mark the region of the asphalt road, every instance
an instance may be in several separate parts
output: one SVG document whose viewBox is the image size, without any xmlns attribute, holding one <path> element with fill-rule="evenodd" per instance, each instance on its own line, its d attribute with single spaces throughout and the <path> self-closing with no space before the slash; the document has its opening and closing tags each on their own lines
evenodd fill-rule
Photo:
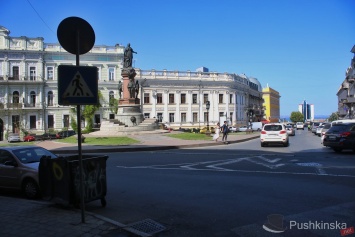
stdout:
<svg viewBox="0 0 355 237">
<path fill-rule="evenodd" d="M 267 221 L 270 214 L 279 214 L 284 217 L 283 226 L 288 229 L 278 236 L 341 236 L 338 229 L 318 229 L 290 228 L 291 221 L 332 223 L 337 222 L 345 223 L 349 226 L 355 226 L 355 186 L 355 163 L 354 154 L 350 152 L 336 153 L 320 144 L 320 138 L 307 131 L 298 130 L 295 137 L 290 137 L 290 146 L 261 147 L 258 139 L 242 143 L 206 148 L 148 152 L 112 153 L 107 162 L 107 207 L 102 209 L 98 201 L 87 204 L 86 210 L 105 216 L 122 223 L 128 224 L 150 219 L 166 227 L 165 231 L 159 233 L 159 236 L 269 236 L 273 235 L 262 228 Z M 158 231 L 160 226 L 152 226 Z"/>
</svg>

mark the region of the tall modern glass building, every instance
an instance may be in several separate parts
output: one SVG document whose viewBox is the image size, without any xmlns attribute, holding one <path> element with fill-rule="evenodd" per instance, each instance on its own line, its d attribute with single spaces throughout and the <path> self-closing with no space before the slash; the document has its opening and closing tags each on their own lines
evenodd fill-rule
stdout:
<svg viewBox="0 0 355 237">
<path fill-rule="evenodd" d="M 304 121 L 313 121 L 314 119 L 314 105 L 312 104 L 308 104 L 305 99 L 302 104 L 299 104 L 298 108 L 299 112 L 301 112 L 302 113 L 304 117 Z"/>
</svg>

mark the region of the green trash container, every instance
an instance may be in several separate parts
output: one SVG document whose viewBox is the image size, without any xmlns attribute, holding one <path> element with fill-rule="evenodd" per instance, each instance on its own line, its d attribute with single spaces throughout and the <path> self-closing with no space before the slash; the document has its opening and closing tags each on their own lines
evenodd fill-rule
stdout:
<svg viewBox="0 0 355 237">
<path fill-rule="evenodd" d="M 56 203 L 68 206 L 71 204 L 78 207 L 81 202 L 80 175 L 80 170 L 79 157 L 75 154 L 74 156 L 60 157 L 52 159 L 45 157 L 41 159 L 39 167 L 39 183 L 43 198 L 47 200 L 51 200 Z M 83 170 L 84 200 L 85 203 L 97 200 L 101 200 L 101 204 L 104 208 L 106 205 L 106 201 L 105 197 L 107 192 L 106 165 L 107 156 L 102 156 L 82 155 Z"/>
</svg>

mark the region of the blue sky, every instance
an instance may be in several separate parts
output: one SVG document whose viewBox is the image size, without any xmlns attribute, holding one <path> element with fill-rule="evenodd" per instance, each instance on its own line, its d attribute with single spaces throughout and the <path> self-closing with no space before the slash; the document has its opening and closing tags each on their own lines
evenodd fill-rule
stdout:
<svg viewBox="0 0 355 237">
<path fill-rule="evenodd" d="M 70 16 L 81 17 L 91 24 L 95 32 L 97 45 L 131 44 L 132 48 L 139 53 L 135 57 L 135 67 L 143 69 L 194 71 L 203 65 L 213 72 L 244 73 L 248 76 L 257 78 L 263 87 L 267 85 L 280 92 L 281 116 L 289 116 L 292 111 L 298 111 L 298 106 L 304 99 L 315 106 L 315 115 L 327 115 L 337 111 L 337 100 L 336 93 L 345 76 L 345 71 L 349 66 L 353 55 L 350 51 L 355 43 L 355 0 L 301 0 L 297 1 L 287 0 L 198 0 L 107 0 L 97 1 L 67 0 L 55 1 L 33 0 L 2 0 L 0 6 L 0 24 L 10 30 L 12 36 L 43 37 L 46 43 L 57 43 L 57 28 L 61 21 Z"/>
</svg>

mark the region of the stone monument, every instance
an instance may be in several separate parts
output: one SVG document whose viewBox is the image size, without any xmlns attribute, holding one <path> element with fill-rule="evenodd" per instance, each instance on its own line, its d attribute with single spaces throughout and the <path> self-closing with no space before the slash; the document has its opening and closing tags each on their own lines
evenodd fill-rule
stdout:
<svg viewBox="0 0 355 237">
<path fill-rule="evenodd" d="M 123 82 L 119 84 L 119 95 L 120 93 L 118 104 L 118 111 L 116 117 L 119 121 L 123 123 L 127 126 L 136 126 L 143 121 L 143 115 L 140 109 L 140 99 L 138 98 L 139 90 L 139 82 L 135 80 L 136 72 L 132 66 L 133 58 L 133 54 L 136 53 L 131 47 L 129 43 L 124 50 L 124 57 L 123 68 L 121 74 Z"/>
</svg>

